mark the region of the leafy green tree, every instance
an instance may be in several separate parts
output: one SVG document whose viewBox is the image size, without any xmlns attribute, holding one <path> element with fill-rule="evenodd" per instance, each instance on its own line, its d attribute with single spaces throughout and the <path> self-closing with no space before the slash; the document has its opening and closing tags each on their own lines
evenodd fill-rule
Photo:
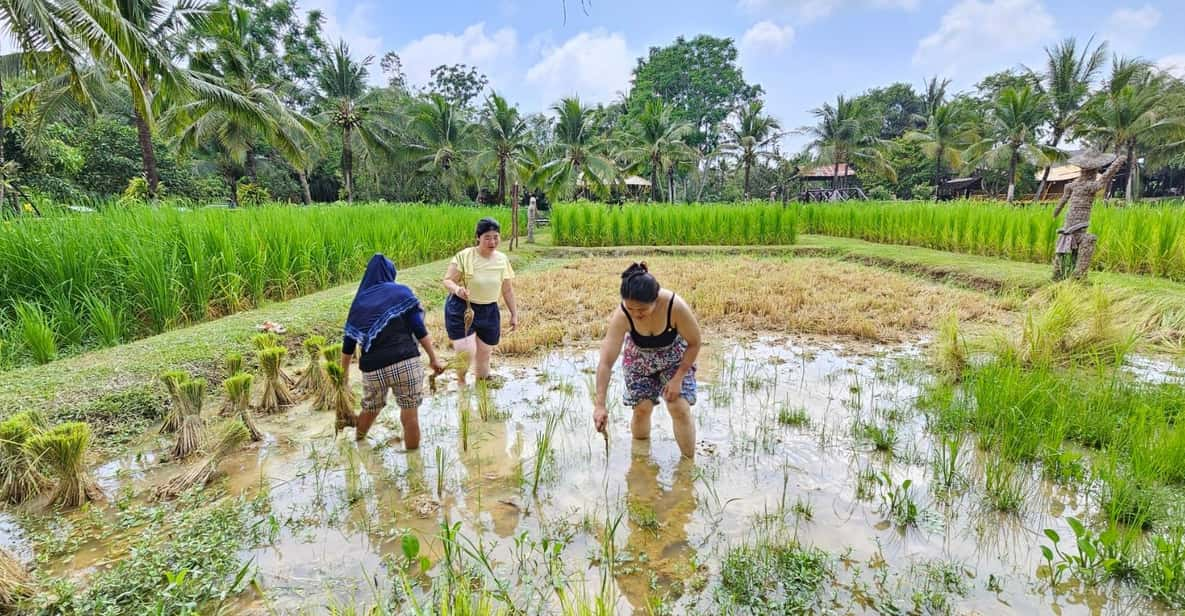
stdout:
<svg viewBox="0 0 1185 616">
<path fill-rule="evenodd" d="M 719 142 L 718 126 L 736 109 L 760 97 L 762 93 L 761 87 L 747 83 L 737 62 L 737 49 L 731 39 L 700 35 L 690 40 L 679 36 L 672 45 L 664 47 L 651 47 L 645 58 L 640 58 L 633 72 L 633 87 L 630 97 L 630 115 L 639 115 L 649 99 L 660 98 L 671 108 L 674 120 L 691 123 L 699 133 L 688 140 L 703 152 L 713 149 Z"/>
<path fill-rule="evenodd" d="M 510 105 L 505 98 L 493 92 L 487 100 L 478 130 L 482 145 L 473 162 L 478 169 L 496 168 L 497 190 L 496 199 L 499 204 L 506 204 L 507 188 L 510 181 L 518 181 L 528 175 L 525 168 L 528 162 L 528 155 L 532 148 L 529 127 L 516 108 Z"/>
<path fill-rule="evenodd" d="M 745 199 L 750 197 L 750 178 L 753 167 L 759 163 L 776 157 L 773 147 L 782 135 L 780 123 L 773 117 L 764 113 L 764 104 L 759 100 L 755 100 L 740 108 L 736 113 L 735 122 L 726 124 L 724 128 L 725 138 L 723 148 L 743 169 L 744 175 L 743 188 Z"/>
<path fill-rule="evenodd" d="M 430 74 L 431 81 L 428 87 L 429 92 L 442 96 L 449 104 L 458 108 L 465 108 L 480 95 L 490 81 L 474 67 L 462 64 L 441 65 L 431 69 Z"/>
<path fill-rule="evenodd" d="M 833 187 L 837 187 L 840 179 L 840 166 L 845 164 L 882 174 L 889 178 L 895 178 L 895 171 L 888 163 L 885 157 L 883 141 L 878 138 L 884 123 L 866 101 L 859 98 L 850 99 L 838 95 L 834 105 L 827 103 L 811 111 L 818 119 L 817 125 L 804 129 L 813 138 L 811 146 L 817 153 L 820 160 L 827 161 L 834 165 Z"/>
<path fill-rule="evenodd" d="M 973 137 L 970 119 L 966 111 L 966 106 L 958 103 L 946 103 L 937 107 L 926 120 L 924 129 L 910 132 L 905 135 L 905 140 L 909 142 L 919 144 L 927 158 L 934 162 L 932 184 L 935 189 L 935 196 L 942 181 L 944 164 L 952 170 L 962 167 L 962 150 L 968 146 Z"/>
<path fill-rule="evenodd" d="M 964 155 L 971 161 L 985 163 L 998 167 L 1006 167 L 1008 184 L 1006 200 L 1011 203 L 1015 196 L 1018 165 L 1023 159 L 1031 164 L 1044 164 L 1058 155 L 1056 149 L 1040 143 L 1038 139 L 1038 128 L 1048 119 L 1048 106 L 1044 95 L 1027 83 L 1020 88 L 1005 87 L 1000 93 L 987 119 L 984 135 L 967 149 Z"/>
<path fill-rule="evenodd" d="M 625 159 L 641 165 L 649 170 L 652 201 L 660 202 L 659 179 L 665 168 L 667 173 L 666 182 L 668 201 L 674 201 L 674 175 L 677 164 L 696 160 L 698 152 L 686 144 L 685 139 L 693 133 L 694 129 L 690 123 L 673 120 L 671 109 L 665 105 L 661 99 L 654 99 L 646 103 L 641 114 L 633 118 L 631 129 L 625 136 L 627 147 L 622 153 Z"/>
<path fill-rule="evenodd" d="M 579 182 L 583 181 L 584 186 L 603 195 L 608 194 L 610 186 L 619 174 L 615 163 L 606 151 L 605 144 L 595 132 L 593 111 L 574 97 L 563 99 L 551 108 L 557 115 L 554 127 L 554 143 L 549 161 L 537 169 L 538 182 L 546 187 L 550 195 L 571 194 L 577 190 Z"/>
<path fill-rule="evenodd" d="M 1047 97 L 1052 109 L 1048 146 L 1057 147 L 1065 136 L 1075 131 L 1079 124 L 1079 112 L 1089 96 L 1091 86 L 1105 62 L 1106 43 L 1092 47 L 1090 41 L 1079 50 L 1076 40 L 1071 37 L 1051 48 L 1046 48 L 1047 61 L 1045 71 L 1041 76 L 1040 86 Z M 1037 193 L 1039 200 L 1044 194 L 1051 167 L 1046 164 Z"/>
</svg>

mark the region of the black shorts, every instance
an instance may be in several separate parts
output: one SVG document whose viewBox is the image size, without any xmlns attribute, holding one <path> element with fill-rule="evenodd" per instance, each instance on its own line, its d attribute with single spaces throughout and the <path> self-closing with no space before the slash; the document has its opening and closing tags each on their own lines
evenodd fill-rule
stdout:
<svg viewBox="0 0 1185 616">
<path fill-rule="evenodd" d="M 497 303 L 483 304 L 470 304 L 474 312 L 474 320 L 467 332 L 464 326 L 464 316 L 467 303 L 454 295 L 450 294 L 445 305 L 445 325 L 447 334 L 450 340 L 461 340 L 474 333 L 484 343 L 490 346 L 496 346 L 500 339 L 501 320 L 499 307 Z"/>
</svg>

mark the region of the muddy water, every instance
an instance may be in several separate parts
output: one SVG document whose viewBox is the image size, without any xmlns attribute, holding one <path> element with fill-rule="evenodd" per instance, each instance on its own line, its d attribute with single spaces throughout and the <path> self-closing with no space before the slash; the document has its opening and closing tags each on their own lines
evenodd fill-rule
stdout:
<svg viewBox="0 0 1185 616">
<path fill-rule="evenodd" d="M 710 592 L 729 547 L 764 537 L 791 538 L 832 553 L 839 578 L 831 588 L 837 612 L 872 612 L 889 600 L 908 607 L 910 594 L 925 584 L 926 565 L 947 562 L 962 590 L 947 597 L 957 613 L 1031 614 L 1169 613 L 1117 587 L 1050 586 L 1038 578 L 1045 527 L 1070 537 L 1066 516 L 1092 516 L 1086 499 L 1072 490 L 1028 477 L 1026 503 L 1019 515 L 993 514 L 982 504 L 984 455 L 969 440 L 964 449 L 971 487 L 958 496 L 940 500 L 931 489 L 932 441 L 915 406 L 920 373 L 909 368 L 917 354 L 911 347 L 878 350 L 796 345 L 783 339 L 749 338 L 707 347 L 701 361 L 699 400 L 695 406 L 697 457 L 682 461 L 666 413 L 656 409 L 650 441 L 631 440 L 629 415 L 618 404 L 610 409 L 609 446 L 591 428 L 592 349 L 555 353 L 526 364 L 498 366 L 504 386 L 482 392 L 441 379 L 441 391 L 430 394 L 421 410 L 422 449 L 408 454 L 401 446 L 396 408 L 387 408 L 365 444 L 332 433 L 332 416 L 301 407 L 259 421 L 268 439 L 224 461 L 230 492 L 257 495 L 266 502 L 275 541 L 240 555 L 255 562 L 263 594 L 243 598 L 237 608 L 245 612 L 290 612 L 355 601 L 368 604 L 393 591 L 385 563 L 400 561 L 402 537 L 416 534 L 431 565 L 427 574 L 412 564 L 409 576 L 432 575 L 446 552 L 437 537 L 442 525 L 460 524 L 460 542 L 471 554 L 487 553 L 497 578 L 519 605 L 555 605 L 550 580 L 562 580 L 577 593 L 594 597 L 609 580 L 621 611 L 642 610 L 657 596 L 678 612 L 714 613 Z M 143 453 L 103 465 L 97 472 L 108 493 L 147 487 L 176 473 Z M 117 536 L 110 545 L 90 544 L 50 564 L 53 571 L 83 574 L 119 553 Z M 884 496 L 907 481 L 921 514 L 919 523 L 901 528 L 889 518 Z M 879 451 L 852 430 L 856 422 L 897 426 L 892 453 Z M 0 517 L 0 543 L 19 549 L 25 542 L 16 520 Z M 537 474 L 537 438 L 551 419 L 554 426 L 550 457 Z M 782 425 L 780 412 L 805 411 L 806 425 Z M 609 398 L 621 399 L 619 371 Z"/>
</svg>

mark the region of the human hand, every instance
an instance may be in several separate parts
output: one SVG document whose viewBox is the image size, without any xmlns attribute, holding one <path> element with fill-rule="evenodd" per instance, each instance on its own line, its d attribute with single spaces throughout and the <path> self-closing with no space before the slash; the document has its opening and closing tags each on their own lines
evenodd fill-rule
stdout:
<svg viewBox="0 0 1185 616">
<path fill-rule="evenodd" d="M 605 432 L 607 421 L 607 410 L 604 405 L 596 405 L 593 414 L 594 427 L 597 432 Z"/>
<path fill-rule="evenodd" d="M 677 374 L 665 384 L 662 391 L 663 398 L 668 402 L 675 402 L 681 395 L 681 390 L 682 376 Z"/>
<path fill-rule="evenodd" d="M 508 332 L 514 332 L 518 325 L 518 321 L 517 314 L 512 312 L 509 319 L 509 327 Z"/>
<path fill-rule="evenodd" d="M 458 285 L 454 294 L 460 299 L 468 301 L 469 299 L 469 293 L 467 288 Z"/>
<path fill-rule="evenodd" d="M 442 374 L 447 368 L 446 364 L 438 358 L 430 361 L 430 366 L 435 374 L 438 375 Z"/>
</svg>

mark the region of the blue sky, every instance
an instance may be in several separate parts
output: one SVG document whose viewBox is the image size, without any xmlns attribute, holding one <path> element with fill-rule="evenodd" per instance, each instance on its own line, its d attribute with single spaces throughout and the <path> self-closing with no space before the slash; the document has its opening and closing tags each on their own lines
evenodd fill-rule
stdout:
<svg viewBox="0 0 1185 616">
<path fill-rule="evenodd" d="M 491 78 L 491 85 L 527 111 L 542 111 L 561 96 L 576 93 L 589 102 L 607 101 L 629 86 L 630 70 L 650 46 L 667 44 L 677 36 L 704 33 L 736 39 L 746 78 L 765 87 L 768 107 L 789 129 L 811 123 L 810 109 L 841 93 L 851 95 L 900 80 L 916 85 L 932 74 L 950 76 L 958 89 L 968 88 L 985 74 L 1022 63 L 1037 67 L 1043 56 L 1042 49 L 1066 36 L 1106 38 L 1117 52 L 1145 57 L 1185 76 L 1185 0 L 857 0 L 592 0 L 587 15 L 579 9 L 579 0 L 568 0 L 567 21 L 561 19 L 561 0 L 471 0 L 427 2 L 364 0 L 298 0 L 303 9 L 320 8 L 330 18 L 326 28 L 331 37 L 344 37 L 358 53 L 378 56 L 391 49 L 401 54 L 410 82 L 421 85 L 434 65 L 459 62 L 476 65 Z M 372 79 L 381 79 L 376 62 Z"/>
</svg>

